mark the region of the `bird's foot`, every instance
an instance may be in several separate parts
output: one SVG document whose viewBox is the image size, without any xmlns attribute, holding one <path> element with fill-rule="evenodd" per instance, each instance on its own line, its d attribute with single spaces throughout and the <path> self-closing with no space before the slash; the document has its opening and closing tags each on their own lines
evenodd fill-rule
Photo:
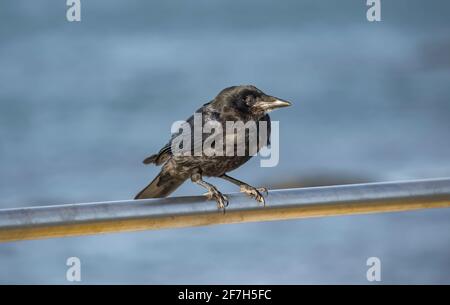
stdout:
<svg viewBox="0 0 450 305">
<path fill-rule="evenodd" d="M 203 194 L 210 200 L 214 199 L 216 201 L 217 205 L 218 208 L 223 210 L 225 213 L 225 207 L 227 207 L 229 202 L 228 197 L 216 189 L 214 188 L 210 188 L 207 193 Z"/>
<path fill-rule="evenodd" d="M 255 199 L 264 206 L 265 206 L 265 199 L 263 195 L 261 194 L 263 193 L 268 196 L 268 192 L 267 188 L 256 188 L 249 185 L 241 185 L 240 187 L 240 191 Z"/>
</svg>

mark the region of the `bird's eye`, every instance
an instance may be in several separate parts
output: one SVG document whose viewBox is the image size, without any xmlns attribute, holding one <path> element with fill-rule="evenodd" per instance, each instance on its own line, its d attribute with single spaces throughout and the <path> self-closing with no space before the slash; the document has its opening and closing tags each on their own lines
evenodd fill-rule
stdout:
<svg viewBox="0 0 450 305">
<path fill-rule="evenodd" d="M 243 99 L 243 102 L 248 106 L 250 106 L 252 101 L 252 97 L 251 95 L 247 95 L 249 96 L 245 96 Z"/>
</svg>

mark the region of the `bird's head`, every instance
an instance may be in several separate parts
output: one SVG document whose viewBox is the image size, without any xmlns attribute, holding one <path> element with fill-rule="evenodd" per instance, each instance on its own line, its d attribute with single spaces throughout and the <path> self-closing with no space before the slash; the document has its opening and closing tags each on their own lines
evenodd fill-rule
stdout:
<svg viewBox="0 0 450 305">
<path fill-rule="evenodd" d="M 278 108 L 286 107 L 291 105 L 291 103 L 287 101 L 266 94 L 254 86 L 250 85 L 242 85 L 240 86 L 235 86 L 223 89 L 215 99 L 219 100 L 226 110 L 231 109 L 246 115 L 254 116 L 259 118 L 264 116 L 269 112 Z"/>
</svg>

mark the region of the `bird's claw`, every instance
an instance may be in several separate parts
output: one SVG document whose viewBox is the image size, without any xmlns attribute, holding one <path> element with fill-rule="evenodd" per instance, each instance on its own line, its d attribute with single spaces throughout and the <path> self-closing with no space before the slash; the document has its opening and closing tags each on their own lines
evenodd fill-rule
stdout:
<svg viewBox="0 0 450 305">
<path fill-rule="evenodd" d="M 247 185 L 242 185 L 240 188 L 241 192 L 245 193 L 249 196 L 255 199 L 264 206 L 265 206 L 265 199 L 263 195 L 262 194 L 263 192 L 266 196 L 268 195 L 268 191 L 267 188 L 257 188 Z"/>
<path fill-rule="evenodd" d="M 268 196 L 268 189 L 264 187 L 260 187 L 262 188 L 257 188 L 258 191 L 262 193 L 266 196 Z"/>
<path fill-rule="evenodd" d="M 217 205 L 218 208 L 223 210 L 225 213 L 225 207 L 227 207 L 229 203 L 228 197 L 220 192 L 214 189 L 210 189 L 207 193 L 203 194 L 210 200 L 214 199 L 216 201 Z"/>
</svg>

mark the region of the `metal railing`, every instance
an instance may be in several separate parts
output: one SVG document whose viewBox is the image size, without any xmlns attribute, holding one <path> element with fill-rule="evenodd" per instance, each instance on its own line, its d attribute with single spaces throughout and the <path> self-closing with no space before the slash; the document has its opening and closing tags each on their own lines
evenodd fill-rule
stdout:
<svg viewBox="0 0 450 305">
<path fill-rule="evenodd" d="M 254 200 L 238 193 L 229 195 L 230 203 L 225 213 L 217 209 L 215 202 L 202 197 L 176 197 L 170 198 L 60 205 L 0 210 L 0 242 L 59 237 L 154 229 L 186 227 L 218 224 L 295 219 L 311 217 L 405 211 L 421 209 L 450 207 L 450 179 L 434 179 L 428 180 L 362 184 L 277 190 L 271 190 L 266 198 L 266 206 L 262 207 Z"/>
</svg>

